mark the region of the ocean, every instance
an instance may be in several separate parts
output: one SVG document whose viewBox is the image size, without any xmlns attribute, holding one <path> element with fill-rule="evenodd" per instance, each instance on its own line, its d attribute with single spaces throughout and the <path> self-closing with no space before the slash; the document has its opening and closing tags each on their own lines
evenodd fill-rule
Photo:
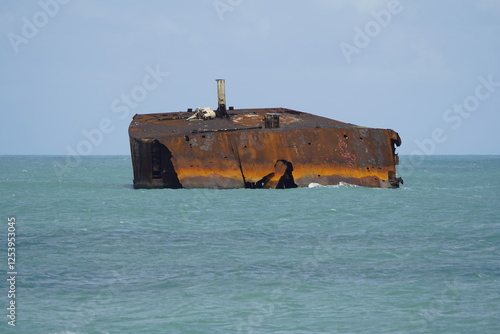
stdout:
<svg viewBox="0 0 500 334">
<path fill-rule="evenodd" d="M 194 189 L 133 190 L 132 165 L 129 156 L 86 156 L 62 172 L 56 168 L 67 161 L 65 156 L 0 156 L 0 203 L 2 224 L 0 230 L 1 267 L 0 304 L 1 333 L 435 333 L 500 333 L 500 156 L 402 156 L 399 170 L 405 184 L 399 189 L 373 189 L 347 185 L 279 190 L 218 190 Z M 15 237 L 15 242 L 8 244 L 8 237 Z"/>
</svg>

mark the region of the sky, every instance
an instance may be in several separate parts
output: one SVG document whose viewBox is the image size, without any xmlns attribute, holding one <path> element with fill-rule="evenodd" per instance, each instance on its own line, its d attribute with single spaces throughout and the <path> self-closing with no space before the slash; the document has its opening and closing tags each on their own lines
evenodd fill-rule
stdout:
<svg viewBox="0 0 500 334">
<path fill-rule="evenodd" d="M 500 0 L 312 0 L 308 1 L 260 0 L 180 0 L 164 1 L 142 0 L 44 0 L 34 1 L 0 0 L 0 154 L 57 155 L 130 155 L 128 127 L 134 114 L 182 111 L 191 108 L 217 106 L 216 78 L 226 78 L 227 105 L 237 108 L 285 107 L 367 127 L 394 129 L 400 134 L 403 144 L 397 151 L 401 154 L 500 154 Z"/>
</svg>

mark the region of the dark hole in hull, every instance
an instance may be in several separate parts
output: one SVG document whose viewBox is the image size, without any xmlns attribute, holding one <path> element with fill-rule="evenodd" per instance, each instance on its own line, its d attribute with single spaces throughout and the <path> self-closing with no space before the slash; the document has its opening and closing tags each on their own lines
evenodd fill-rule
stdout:
<svg viewBox="0 0 500 334">
<path fill-rule="evenodd" d="M 277 189 L 281 189 L 298 188 L 297 184 L 294 182 L 293 171 L 293 167 L 292 163 L 286 160 L 280 160 L 276 161 L 275 166 L 275 172 L 270 173 L 258 181 L 256 182 L 245 182 L 245 188 L 256 189 L 265 188 L 273 177 L 275 176 L 277 170 L 281 169 L 285 169 L 280 178 L 275 188 Z"/>
</svg>

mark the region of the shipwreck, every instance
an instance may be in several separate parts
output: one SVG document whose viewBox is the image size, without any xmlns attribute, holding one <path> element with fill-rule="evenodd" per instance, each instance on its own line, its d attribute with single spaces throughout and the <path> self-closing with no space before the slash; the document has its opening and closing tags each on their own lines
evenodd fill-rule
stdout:
<svg viewBox="0 0 500 334">
<path fill-rule="evenodd" d="M 225 80 L 217 79 L 218 104 L 216 109 L 207 108 L 175 112 L 135 115 L 129 127 L 129 134 L 134 177 L 134 188 L 213 188 L 220 189 L 243 188 L 285 188 L 306 187 L 312 184 L 327 185 L 336 185 L 340 183 L 370 187 L 397 188 L 402 181 L 396 174 L 396 166 L 399 161 L 395 148 L 402 143 L 398 133 L 390 129 L 368 128 L 338 121 L 304 112 L 283 108 L 242 109 L 226 108 Z"/>
</svg>

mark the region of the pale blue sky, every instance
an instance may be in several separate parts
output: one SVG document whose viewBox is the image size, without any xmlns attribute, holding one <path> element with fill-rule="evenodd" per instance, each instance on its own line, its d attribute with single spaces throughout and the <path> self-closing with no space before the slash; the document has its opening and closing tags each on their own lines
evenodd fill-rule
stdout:
<svg viewBox="0 0 500 334">
<path fill-rule="evenodd" d="M 400 154 L 500 154 L 500 0 L 375 0 L 369 1 L 335 0 L 290 1 L 254 0 L 129 1 L 83 0 L 49 0 L 33 1 L 1 0 L 0 7 L 0 105 L 1 109 L 0 154 L 66 154 L 72 150 L 93 154 L 129 154 L 128 127 L 133 114 L 176 111 L 205 106 L 215 107 L 217 102 L 215 78 L 226 78 L 227 103 L 237 108 L 268 107 L 286 107 L 368 127 L 393 128 L 404 139 Z"/>
</svg>

